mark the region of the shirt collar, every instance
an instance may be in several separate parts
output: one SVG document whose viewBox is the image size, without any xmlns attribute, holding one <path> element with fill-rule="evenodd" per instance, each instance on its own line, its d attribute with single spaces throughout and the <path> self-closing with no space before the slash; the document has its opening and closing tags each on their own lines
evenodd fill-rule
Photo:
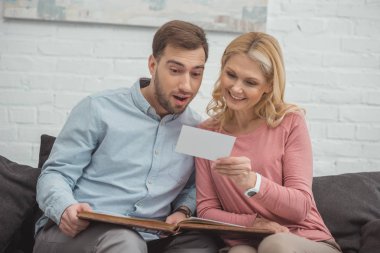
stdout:
<svg viewBox="0 0 380 253">
<path fill-rule="evenodd" d="M 149 103 L 143 95 L 141 91 L 141 88 L 146 86 L 149 85 L 150 79 L 148 78 L 140 78 L 140 79 L 136 81 L 134 85 L 132 87 L 132 92 L 131 92 L 134 103 L 143 113 L 158 120 L 160 120 L 167 122 L 175 119 L 181 115 L 179 114 L 170 114 L 165 116 L 161 119 L 161 117 L 157 114 L 155 110 Z"/>
<path fill-rule="evenodd" d="M 149 108 L 151 107 L 150 105 L 143 95 L 141 91 L 141 87 L 143 87 L 149 84 L 148 82 L 151 80 L 146 78 L 141 78 L 135 82 L 131 89 L 132 98 L 134 102 L 134 103 L 143 113 L 148 114 Z"/>
</svg>

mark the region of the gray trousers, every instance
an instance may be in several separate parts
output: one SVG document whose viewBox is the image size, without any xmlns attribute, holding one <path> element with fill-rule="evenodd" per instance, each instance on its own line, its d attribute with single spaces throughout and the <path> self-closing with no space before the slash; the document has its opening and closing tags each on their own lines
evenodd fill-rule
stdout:
<svg viewBox="0 0 380 253">
<path fill-rule="evenodd" d="M 291 233 L 276 233 L 278 234 L 271 235 L 267 237 L 255 248 L 251 246 L 245 245 L 241 245 L 235 246 L 231 248 L 227 247 L 220 250 L 219 253 L 341 253 L 340 247 L 334 240 L 330 241 L 320 242 L 314 241 L 295 235 Z"/>
<path fill-rule="evenodd" d="M 62 233 L 56 225 L 47 229 L 43 229 L 37 234 L 33 253 L 66 253 L 70 252 L 81 253 L 148 253 L 189 253 L 193 252 L 206 253 L 213 253 L 217 252 L 217 248 L 215 240 L 211 237 L 194 231 L 156 240 L 146 242 L 136 231 L 117 225 L 98 223 L 92 223 L 88 228 L 73 238 L 69 237 Z"/>
</svg>

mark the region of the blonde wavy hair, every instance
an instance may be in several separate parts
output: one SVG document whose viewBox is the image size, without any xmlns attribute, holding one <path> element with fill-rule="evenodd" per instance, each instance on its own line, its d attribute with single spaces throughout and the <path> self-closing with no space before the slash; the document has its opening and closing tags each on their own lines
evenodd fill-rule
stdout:
<svg viewBox="0 0 380 253">
<path fill-rule="evenodd" d="M 285 81 L 285 72 L 282 53 L 278 42 L 275 38 L 268 34 L 257 32 L 250 32 L 239 36 L 230 43 L 225 50 L 221 60 L 221 72 L 217 81 L 216 81 L 212 95 L 212 99 L 209 103 L 206 110 L 208 115 L 213 119 L 213 124 L 217 124 L 221 127 L 230 122 L 234 117 L 233 111 L 227 107 L 224 99 L 220 85 L 220 77 L 227 62 L 233 55 L 240 54 L 244 54 L 259 64 L 263 75 L 268 83 L 272 88 L 270 92 L 264 93 L 261 99 L 255 106 L 255 114 L 260 118 L 265 120 L 267 125 L 274 128 L 280 124 L 286 114 L 294 112 L 300 112 L 304 113 L 304 110 L 293 104 L 288 104 L 284 102 Z"/>
</svg>

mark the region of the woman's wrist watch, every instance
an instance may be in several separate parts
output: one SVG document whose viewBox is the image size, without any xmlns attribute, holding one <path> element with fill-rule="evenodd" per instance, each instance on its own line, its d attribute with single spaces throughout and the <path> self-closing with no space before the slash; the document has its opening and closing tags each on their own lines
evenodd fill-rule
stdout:
<svg viewBox="0 0 380 253">
<path fill-rule="evenodd" d="M 244 194 L 248 197 L 252 197 L 259 192 L 261 184 L 261 175 L 258 173 L 256 173 L 256 182 L 254 187 L 249 189 L 244 192 Z"/>
</svg>

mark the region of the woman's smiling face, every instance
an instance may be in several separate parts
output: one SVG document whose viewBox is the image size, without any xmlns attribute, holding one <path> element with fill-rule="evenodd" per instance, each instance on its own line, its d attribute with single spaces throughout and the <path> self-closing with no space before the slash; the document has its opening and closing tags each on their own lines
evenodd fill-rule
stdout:
<svg viewBox="0 0 380 253">
<path fill-rule="evenodd" d="M 220 81 L 220 85 L 224 98 L 229 109 L 236 111 L 247 112 L 254 111 L 254 107 L 260 100 L 263 94 L 269 92 L 271 88 L 262 72 L 259 64 L 251 59 L 247 55 L 241 54 L 235 54 L 228 59 L 222 71 Z"/>
</svg>

